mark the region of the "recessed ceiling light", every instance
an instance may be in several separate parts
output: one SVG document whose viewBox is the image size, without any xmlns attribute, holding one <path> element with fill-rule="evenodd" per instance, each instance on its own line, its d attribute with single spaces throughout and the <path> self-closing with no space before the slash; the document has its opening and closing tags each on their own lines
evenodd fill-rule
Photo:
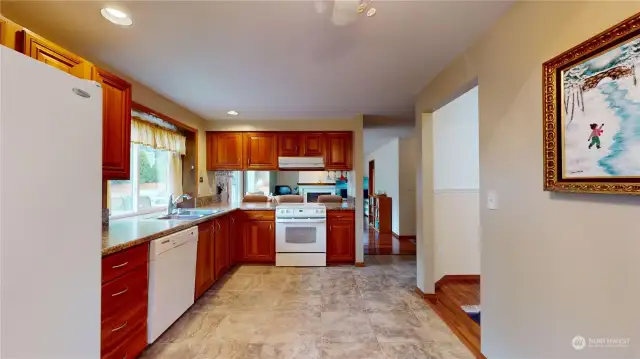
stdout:
<svg viewBox="0 0 640 359">
<path fill-rule="evenodd" d="M 233 116 L 237 116 L 239 113 L 237 111 L 231 110 L 232 111 L 228 111 L 227 114 Z"/>
<path fill-rule="evenodd" d="M 132 25 L 132 20 L 129 15 L 119 10 L 112 8 L 102 8 L 101 11 L 102 16 L 111 22 L 118 25 L 124 26 L 128 26 Z"/>
</svg>

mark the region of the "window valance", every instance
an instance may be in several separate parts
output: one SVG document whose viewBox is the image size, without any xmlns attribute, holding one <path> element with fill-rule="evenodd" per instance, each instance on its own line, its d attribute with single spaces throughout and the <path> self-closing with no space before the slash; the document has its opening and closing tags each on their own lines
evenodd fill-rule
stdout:
<svg viewBox="0 0 640 359">
<path fill-rule="evenodd" d="M 180 155 L 186 155 L 186 137 L 178 133 L 148 122 L 136 116 L 132 116 L 131 127 L 131 142 L 147 146 L 158 149 L 171 151 Z"/>
</svg>

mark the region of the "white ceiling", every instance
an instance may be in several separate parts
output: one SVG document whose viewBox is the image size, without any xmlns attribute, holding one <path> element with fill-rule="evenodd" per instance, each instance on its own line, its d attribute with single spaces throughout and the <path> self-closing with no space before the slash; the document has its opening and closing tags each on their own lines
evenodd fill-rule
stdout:
<svg viewBox="0 0 640 359">
<path fill-rule="evenodd" d="M 206 119 L 227 118 L 226 112 L 232 109 L 241 113 L 238 118 L 269 119 L 346 118 L 361 113 L 403 119 L 412 118 L 414 97 L 430 79 L 467 46 L 511 5 L 511 1 L 373 1 L 378 13 L 370 18 L 355 13 L 357 2 L 341 0 L 293 1 L 150 1 L 124 2 L 82 1 L 13 2 L 2 0 L 2 11 L 4 15 L 89 59 L 98 59 Z M 134 22 L 131 28 L 116 27 L 100 17 L 100 9 L 106 5 L 118 7 L 130 13 Z M 324 12 L 317 11 L 324 6 Z"/>
</svg>

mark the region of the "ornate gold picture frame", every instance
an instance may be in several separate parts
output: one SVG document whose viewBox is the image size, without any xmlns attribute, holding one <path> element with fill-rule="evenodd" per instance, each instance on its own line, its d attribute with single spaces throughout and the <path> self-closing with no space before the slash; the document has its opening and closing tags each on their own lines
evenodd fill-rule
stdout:
<svg viewBox="0 0 640 359">
<path fill-rule="evenodd" d="M 565 52 L 543 64 L 543 121 L 544 189 L 550 191 L 625 194 L 640 194 L 640 14 L 637 14 Z"/>
</svg>

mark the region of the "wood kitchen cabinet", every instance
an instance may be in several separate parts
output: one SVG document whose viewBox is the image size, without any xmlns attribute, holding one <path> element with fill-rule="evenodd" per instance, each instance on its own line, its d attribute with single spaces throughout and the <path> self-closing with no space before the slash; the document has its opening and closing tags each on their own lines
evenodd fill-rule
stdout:
<svg viewBox="0 0 640 359">
<path fill-rule="evenodd" d="M 257 133 L 256 131 L 251 133 L 244 133 L 243 143 L 244 147 L 243 155 L 246 165 L 243 169 L 250 170 L 276 170 L 278 166 L 277 159 L 277 137 L 276 133 L 268 132 Z"/>
<path fill-rule="evenodd" d="M 197 299 L 208 290 L 215 281 L 215 269 L 214 265 L 215 261 L 215 254 L 214 233 L 215 221 L 211 220 L 198 225 L 198 239 L 196 265 L 195 290 L 194 297 Z"/>
<path fill-rule="evenodd" d="M 220 170 L 243 170 L 243 134 L 238 132 L 207 132 L 206 137 L 207 161 L 207 170 L 211 171 Z"/>
<path fill-rule="evenodd" d="M 244 223 L 244 262 L 253 263 L 271 263 L 275 262 L 275 232 L 274 223 L 270 221 L 249 221 Z"/>
<path fill-rule="evenodd" d="M 218 218 L 214 219 L 214 228 L 215 232 L 214 237 L 214 276 L 215 280 L 220 279 L 230 267 L 230 220 L 226 215 Z"/>
<path fill-rule="evenodd" d="M 300 155 L 307 157 L 323 157 L 325 152 L 325 137 L 323 133 L 305 133 L 300 136 L 301 146 L 302 150 Z"/>
<path fill-rule="evenodd" d="M 101 322 L 101 359 L 110 359 L 135 358 L 143 351 L 147 344 L 148 279 L 148 256 L 149 244 L 143 244 L 102 258 Z"/>
<path fill-rule="evenodd" d="M 329 211 L 327 218 L 327 263 L 353 263 L 355 259 L 355 215 L 353 211 L 337 211 L 333 212 Z"/>
<path fill-rule="evenodd" d="M 352 133 L 328 133 L 325 135 L 326 141 L 325 168 L 327 170 L 352 170 Z"/>
<path fill-rule="evenodd" d="M 103 101 L 103 180 L 126 180 L 130 178 L 131 100 L 131 84 L 104 70 L 97 68 L 81 57 L 23 28 L 15 33 L 16 40 L 15 45 L 17 51 L 53 67 L 77 77 L 96 81 L 102 85 Z M 15 28 L 15 24 L 10 24 Z"/>
<path fill-rule="evenodd" d="M 115 180 L 116 179 L 126 180 L 130 178 L 131 122 L 131 84 L 104 70 L 95 67 L 93 73 L 93 79 L 102 85 L 103 99 L 103 142 L 102 140 L 103 149 L 102 153 L 103 159 L 103 179 Z"/>
<path fill-rule="evenodd" d="M 87 61 L 71 52 L 27 30 L 21 30 L 16 33 L 16 50 L 23 53 L 28 56 L 60 70 L 81 78 L 90 79 L 92 75 L 90 65 Z"/>
<path fill-rule="evenodd" d="M 239 247 L 242 252 L 241 261 L 245 263 L 275 263 L 275 211 L 243 211 L 242 234 L 242 245 Z"/>
<path fill-rule="evenodd" d="M 289 132 L 285 133 L 278 134 L 278 157 L 295 157 L 300 156 L 300 135 L 295 132 Z"/>
</svg>

